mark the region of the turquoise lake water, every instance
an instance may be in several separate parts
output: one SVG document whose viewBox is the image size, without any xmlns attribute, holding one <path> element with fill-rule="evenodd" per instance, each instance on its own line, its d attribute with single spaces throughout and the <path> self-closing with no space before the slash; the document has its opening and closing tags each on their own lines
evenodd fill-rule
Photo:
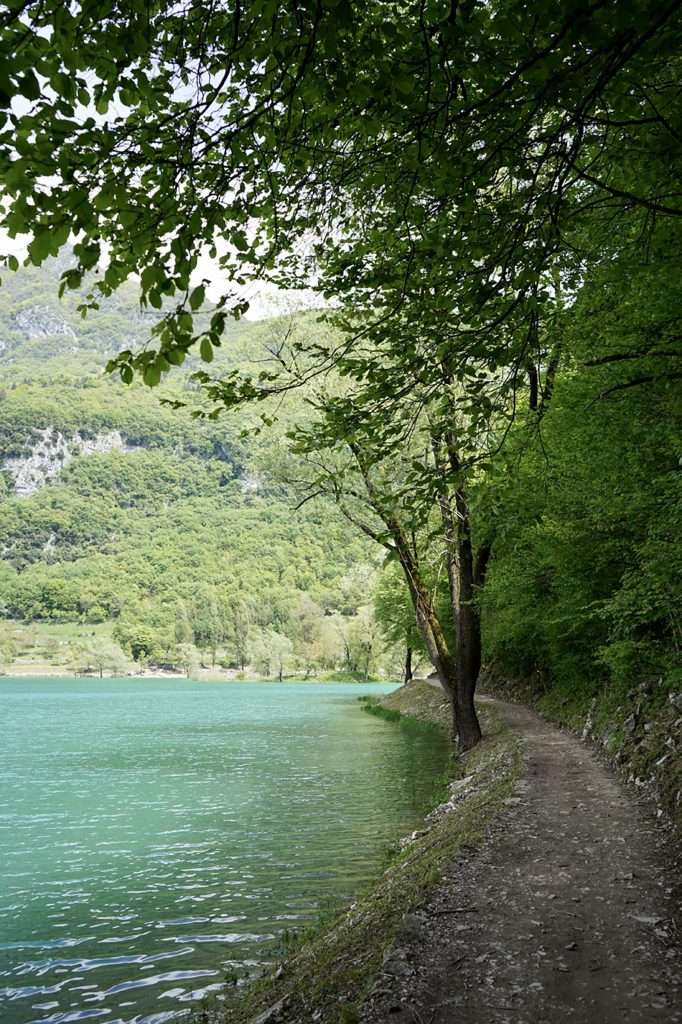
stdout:
<svg viewBox="0 0 682 1024">
<path fill-rule="evenodd" d="M 349 900 L 378 871 L 384 848 L 414 826 L 432 793 L 433 779 L 445 769 L 446 748 L 431 735 L 412 735 L 361 710 L 359 695 L 388 691 L 388 686 L 341 684 L 212 684 L 170 680 L 1 680 L 0 713 L 3 741 L 0 753 L 0 1014 L 2 1024 L 61 1023 L 84 1020 L 153 1024 L 184 1017 L 203 997 L 219 993 L 227 972 L 254 972 L 275 958 L 284 932 L 308 923 L 337 903 Z"/>
</svg>

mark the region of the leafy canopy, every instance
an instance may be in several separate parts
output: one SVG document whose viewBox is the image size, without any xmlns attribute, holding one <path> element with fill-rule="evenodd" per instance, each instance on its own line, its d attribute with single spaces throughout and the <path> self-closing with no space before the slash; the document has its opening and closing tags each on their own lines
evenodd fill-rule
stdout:
<svg viewBox="0 0 682 1024">
<path fill-rule="evenodd" d="M 51 1 L 8 5 L 0 20 L 0 42 L 7 57 L 0 75 L 0 169 L 6 230 L 30 234 L 29 261 L 38 264 L 76 235 L 75 262 L 63 275 L 63 288 L 78 288 L 106 253 L 108 264 L 92 288 L 92 304 L 138 274 L 141 303 L 160 312 L 152 344 L 139 351 L 123 350 L 112 364 L 128 382 L 137 370 L 151 386 L 198 341 L 201 357 L 210 363 L 229 315 L 245 311 L 235 290 L 246 278 L 268 276 L 284 282 L 314 281 L 331 297 L 343 297 L 363 313 L 364 334 L 397 324 L 409 349 L 409 325 L 417 322 L 452 354 L 456 371 L 473 396 L 481 391 L 481 372 L 493 382 L 500 366 L 510 369 L 504 391 L 516 391 L 528 361 L 539 360 L 537 320 L 558 286 L 576 288 L 595 253 L 609 244 L 611 220 L 625 213 L 642 232 L 658 217 L 680 217 L 679 4 L 637 0 L 628 4 L 596 0 L 528 7 L 524 0 L 350 4 L 348 0 L 204 3 L 82 2 L 68 6 Z M 195 280 L 200 257 L 206 250 L 220 262 L 225 288 L 207 323 L 196 330 L 193 314 L 205 304 L 205 282 Z M 217 398 L 228 405 L 281 386 L 270 368 L 255 379 L 225 374 Z M 352 314 L 339 320 L 354 335 L 359 325 Z"/>
</svg>

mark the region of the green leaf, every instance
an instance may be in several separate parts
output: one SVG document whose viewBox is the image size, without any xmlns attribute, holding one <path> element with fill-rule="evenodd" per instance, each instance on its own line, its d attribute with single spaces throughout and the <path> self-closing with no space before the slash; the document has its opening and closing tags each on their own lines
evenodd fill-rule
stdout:
<svg viewBox="0 0 682 1024">
<path fill-rule="evenodd" d="M 171 349 L 165 352 L 165 357 L 171 365 L 179 366 L 184 363 L 186 356 L 186 351 L 176 348 L 175 349 Z"/>
<path fill-rule="evenodd" d="M 51 246 L 51 235 L 50 231 L 44 228 L 39 228 L 33 240 L 29 243 L 28 250 L 28 255 L 31 263 L 38 267 L 50 254 Z"/>
<path fill-rule="evenodd" d="M 41 90 L 38 80 L 33 71 L 28 71 L 19 79 L 18 86 L 21 95 L 30 100 L 36 100 L 40 98 Z"/>
<path fill-rule="evenodd" d="M 212 362 L 214 357 L 213 347 L 210 341 L 207 337 L 202 337 L 200 345 L 200 354 L 202 359 L 206 362 Z"/>
<path fill-rule="evenodd" d="M 145 368 L 143 375 L 143 380 L 146 385 L 153 388 L 159 384 L 161 376 L 161 367 L 155 362 Z"/>
<path fill-rule="evenodd" d="M 190 295 L 189 300 L 190 306 L 193 311 L 195 311 L 200 308 L 204 301 L 205 297 L 205 289 L 203 285 L 195 287 Z"/>
</svg>

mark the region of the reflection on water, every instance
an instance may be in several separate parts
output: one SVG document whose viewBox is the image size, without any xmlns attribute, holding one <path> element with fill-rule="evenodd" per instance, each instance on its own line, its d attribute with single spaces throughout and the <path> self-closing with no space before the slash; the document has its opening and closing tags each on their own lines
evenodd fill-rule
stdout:
<svg viewBox="0 0 682 1024">
<path fill-rule="evenodd" d="M 257 969 L 276 955 L 276 939 L 282 932 L 312 920 L 329 903 L 347 900 L 375 873 L 379 851 L 415 824 L 445 763 L 445 746 L 431 735 L 410 735 L 360 710 L 357 696 L 386 688 L 343 684 L 199 684 L 183 681 L 1 680 L 0 709 L 4 738 L 0 756 L 0 1018 L 4 1024 L 59 1023 L 99 1018 L 110 1023 L 158 1024 L 184 1015 L 196 1001 L 221 989 L 226 971 Z"/>
</svg>

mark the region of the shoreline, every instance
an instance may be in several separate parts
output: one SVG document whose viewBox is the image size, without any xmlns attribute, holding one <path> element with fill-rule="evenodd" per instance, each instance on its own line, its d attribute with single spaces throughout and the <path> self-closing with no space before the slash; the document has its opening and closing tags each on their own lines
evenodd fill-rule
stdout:
<svg viewBox="0 0 682 1024">
<path fill-rule="evenodd" d="M 4 679 L 25 679 L 64 678 L 79 680 L 100 680 L 114 679 L 118 680 L 133 679 L 186 679 L 187 677 L 184 673 L 156 672 L 116 674 L 107 673 L 101 676 L 97 673 L 79 674 L 53 665 L 40 670 L 18 668 L 12 667 L 11 671 L 0 672 L 0 682 Z"/>
<path fill-rule="evenodd" d="M 79 681 L 96 680 L 116 680 L 120 681 L 133 680 L 174 679 L 200 683 L 258 683 L 278 685 L 290 683 L 346 683 L 354 685 L 369 685 L 373 684 L 392 685 L 401 685 L 398 680 L 370 678 L 366 679 L 331 678 L 326 673 L 324 678 L 319 676 L 285 676 L 281 681 L 275 677 L 265 678 L 261 676 L 238 678 L 234 675 L 223 675 L 212 669 L 206 669 L 204 675 L 159 670 L 151 671 L 119 673 L 105 673 L 100 676 L 98 672 L 88 673 L 77 673 L 58 666 L 49 666 L 39 669 L 20 666 L 7 671 L 0 672 L 0 682 L 4 679 L 71 679 Z"/>
<path fill-rule="evenodd" d="M 377 984 L 398 942 L 413 926 L 414 913 L 458 857 L 481 846 L 493 820 L 512 794 L 522 773 L 521 743 L 485 704 L 480 709 L 486 736 L 475 749 L 451 763 L 442 800 L 427 814 L 419 826 L 403 838 L 385 870 L 334 919 L 298 936 L 293 950 L 263 976 L 247 981 L 242 987 L 191 1015 L 194 1024 L 310 1024 L 357 1024 L 361 1008 Z M 399 727 L 450 730 L 450 706 L 442 693 L 422 680 L 404 685 L 385 697 L 365 705 L 367 711 L 392 720 Z"/>
</svg>

